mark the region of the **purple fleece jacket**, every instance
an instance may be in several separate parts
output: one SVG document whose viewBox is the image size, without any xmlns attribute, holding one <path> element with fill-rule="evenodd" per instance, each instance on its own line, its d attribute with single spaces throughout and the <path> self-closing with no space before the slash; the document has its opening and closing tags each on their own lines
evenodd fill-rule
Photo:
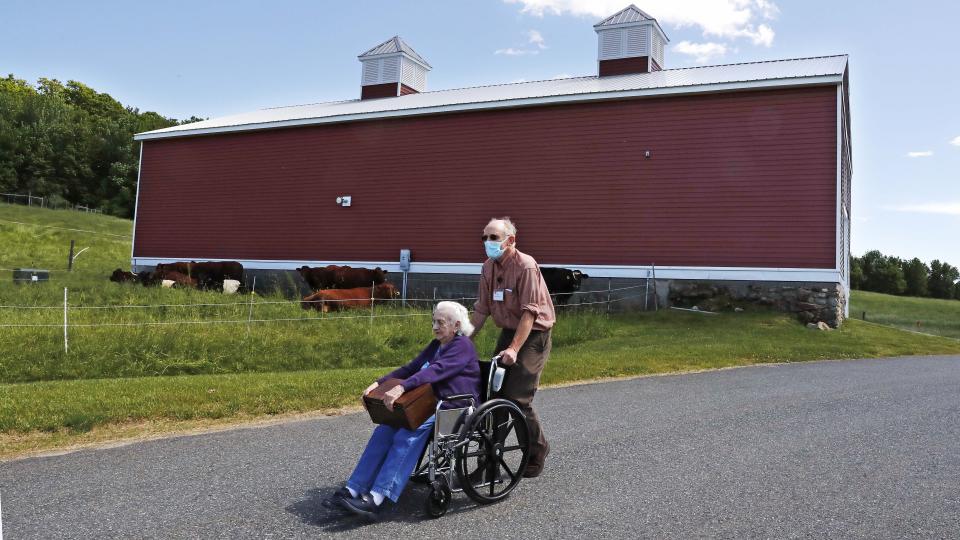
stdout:
<svg viewBox="0 0 960 540">
<path fill-rule="evenodd" d="M 443 399 L 450 395 L 469 394 L 474 397 L 475 403 L 479 404 L 480 369 L 478 356 L 471 340 L 464 336 L 457 336 L 449 343 L 440 349 L 440 342 L 435 339 L 415 358 L 409 363 L 378 379 L 381 383 L 389 378 L 403 379 L 404 391 L 408 391 L 429 382 L 436 397 Z M 442 408 L 453 408 L 465 405 L 445 402 Z M 420 369 L 426 361 L 430 363 L 426 368 Z"/>
</svg>

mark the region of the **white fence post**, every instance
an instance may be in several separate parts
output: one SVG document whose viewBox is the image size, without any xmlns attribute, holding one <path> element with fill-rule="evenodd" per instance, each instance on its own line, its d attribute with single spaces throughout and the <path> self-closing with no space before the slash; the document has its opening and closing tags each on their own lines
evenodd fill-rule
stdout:
<svg viewBox="0 0 960 540">
<path fill-rule="evenodd" d="M 372 330 L 374 319 L 374 311 L 375 289 L 376 283 L 372 281 L 371 290 L 371 298 L 370 321 L 370 329 Z"/>
<path fill-rule="evenodd" d="M 63 329 L 64 333 L 64 346 L 65 354 L 68 354 L 69 350 L 68 339 L 68 290 L 65 286 L 64 291 L 63 316 L 64 325 Z"/>
</svg>

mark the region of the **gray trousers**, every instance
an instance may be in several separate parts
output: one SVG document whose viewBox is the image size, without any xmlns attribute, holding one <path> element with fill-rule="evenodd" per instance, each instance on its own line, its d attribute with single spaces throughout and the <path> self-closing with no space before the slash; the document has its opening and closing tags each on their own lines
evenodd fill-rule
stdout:
<svg viewBox="0 0 960 540">
<path fill-rule="evenodd" d="M 529 466 L 542 469 L 547 447 L 547 443 L 543 434 L 538 416 L 531 405 L 540 382 L 540 377 L 552 347 L 551 332 L 547 331 L 532 331 L 518 352 L 516 364 L 506 367 L 506 374 L 500 391 L 496 397 L 502 397 L 517 404 L 526 417 L 529 434 L 530 450 Z M 515 330 L 503 329 L 497 341 L 496 349 L 497 353 L 509 346 L 515 334 Z"/>
</svg>

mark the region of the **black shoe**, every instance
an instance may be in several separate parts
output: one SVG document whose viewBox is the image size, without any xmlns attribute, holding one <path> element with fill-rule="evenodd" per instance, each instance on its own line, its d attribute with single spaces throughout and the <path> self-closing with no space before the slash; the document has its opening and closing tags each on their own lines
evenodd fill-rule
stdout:
<svg viewBox="0 0 960 540">
<path fill-rule="evenodd" d="M 342 506 L 348 510 L 358 515 L 373 521 L 378 521 L 385 502 L 380 505 L 376 505 L 370 495 L 365 494 L 357 498 L 347 498 L 341 500 Z"/>
<path fill-rule="evenodd" d="M 543 454 L 535 459 L 531 458 L 523 473 L 523 478 L 537 478 L 542 472 L 546 458 L 550 451 L 550 447 L 549 443 L 546 443 Z"/>
<path fill-rule="evenodd" d="M 337 509 L 342 508 L 342 500 L 347 499 L 351 499 L 353 498 L 349 490 L 345 487 L 342 487 L 321 502 L 322 506 L 328 509 Z"/>
</svg>

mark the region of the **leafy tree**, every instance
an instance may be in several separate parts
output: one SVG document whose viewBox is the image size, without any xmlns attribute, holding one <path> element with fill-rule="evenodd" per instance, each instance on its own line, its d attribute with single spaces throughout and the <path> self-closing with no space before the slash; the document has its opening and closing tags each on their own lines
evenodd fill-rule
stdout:
<svg viewBox="0 0 960 540">
<path fill-rule="evenodd" d="M 935 260 L 930 263 L 929 291 L 931 297 L 937 298 L 948 299 L 954 297 L 956 284 L 957 280 L 960 279 L 960 271 L 955 267 L 945 262 Z"/>
<path fill-rule="evenodd" d="M 917 258 L 914 258 L 909 261 L 903 261 L 902 268 L 906 284 L 904 294 L 911 296 L 916 296 L 920 297 L 929 296 L 928 283 L 930 268 L 924 263 Z"/>
<path fill-rule="evenodd" d="M 139 160 L 139 146 L 132 139 L 135 133 L 179 125 L 178 120 L 124 106 L 106 93 L 100 93 L 80 82 L 71 80 L 64 84 L 55 79 L 40 78 L 34 86 L 11 75 L 0 79 L 0 191 L 46 196 L 49 200 L 102 208 L 105 212 L 124 217 L 132 217 Z M 185 122 L 203 120 L 194 116 Z"/>
<path fill-rule="evenodd" d="M 900 259 L 884 256 L 878 249 L 866 253 L 860 259 L 863 272 L 863 289 L 888 294 L 902 294 L 906 288 L 906 284 Z"/>
<path fill-rule="evenodd" d="M 863 270 L 860 259 L 854 256 L 851 256 L 849 265 L 850 277 L 850 287 L 853 289 L 863 289 Z"/>
</svg>

